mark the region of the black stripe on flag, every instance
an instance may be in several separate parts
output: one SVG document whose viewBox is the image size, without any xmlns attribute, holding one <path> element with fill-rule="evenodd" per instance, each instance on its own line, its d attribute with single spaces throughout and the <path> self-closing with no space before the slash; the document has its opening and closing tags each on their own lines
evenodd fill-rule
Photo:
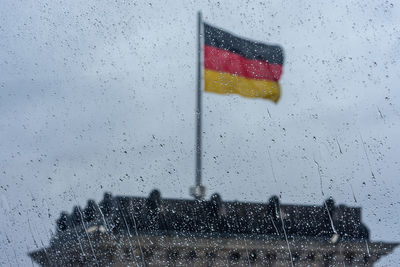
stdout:
<svg viewBox="0 0 400 267">
<path fill-rule="evenodd" d="M 261 60 L 273 64 L 278 64 L 283 65 L 284 58 L 283 54 L 283 50 L 280 46 L 274 45 L 270 45 L 254 41 L 247 40 L 236 36 L 220 29 L 214 27 L 208 24 L 204 23 L 205 45 L 213 46 L 218 48 L 230 51 L 238 54 L 246 58 L 250 59 Z"/>
</svg>

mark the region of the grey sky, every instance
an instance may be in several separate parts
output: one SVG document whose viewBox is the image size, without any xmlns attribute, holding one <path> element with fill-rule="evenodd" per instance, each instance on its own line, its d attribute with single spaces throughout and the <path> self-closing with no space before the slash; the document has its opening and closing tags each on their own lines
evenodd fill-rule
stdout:
<svg viewBox="0 0 400 267">
<path fill-rule="evenodd" d="M 239 1 L 168 3 L 163 2 L 103 1 L 3 1 L 0 13 L 0 157 L 0 265 L 11 263 L 24 266 L 31 264 L 25 252 L 47 243 L 55 221 L 62 210 L 70 211 L 75 204 L 85 205 L 88 199 L 101 200 L 104 190 L 116 195 L 147 195 L 154 188 L 160 189 L 163 197 L 188 198 L 188 190 L 194 181 L 194 129 L 196 49 L 196 11 L 202 10 L 205 21 L 245 37 L 282 45 L 285 50 L 285 64 L 282 79 L 282 98 L 277 105 L 269 101 L 247 99 L 237 96 L 204 95 L 204 182 L 209 194 L 219 192 L 224 200 L 265 201 L 273 194 L 280 195 L 283 203 L 318 204 L 332 195 L 337 203 L 363 207 L 363 220 L 371 231 L 372 240 L 400 241 L 398 218 L 400 214 L 399 153 L 400 114 L 398 85 L 400 81 L 399 44 L 400 7 L 395 3 L 379 1 L 277 1 L 246 3 Z M 379 266 L 393 266 L 400 261 L 400 249 L 381 261 Z M 317 167 L 314 160 L 321 165 L 323 197 Z"/>
</svg>

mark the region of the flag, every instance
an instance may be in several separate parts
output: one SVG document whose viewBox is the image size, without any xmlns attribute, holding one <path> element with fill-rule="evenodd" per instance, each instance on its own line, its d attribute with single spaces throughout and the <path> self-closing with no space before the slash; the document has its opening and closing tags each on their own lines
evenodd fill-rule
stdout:
<svg viewBox="0 0 400 267">
<path fill-rule="evenodd" d="M 280 89 L 279 80 L 282 73 L 283 59 L 283 49 L 279 46 L 266 44 L 241 38 L 227 32 L 204 23 L 204 79 L 205 91 L 223 94 L 238 94 L 246 97 L 261 98 L 269 99 L 276 102 L 280 99 Z"/>
</svg>

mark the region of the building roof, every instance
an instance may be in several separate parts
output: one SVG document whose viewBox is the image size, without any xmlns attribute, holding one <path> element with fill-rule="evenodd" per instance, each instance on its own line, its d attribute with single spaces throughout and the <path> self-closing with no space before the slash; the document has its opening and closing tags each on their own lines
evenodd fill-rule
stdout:
<svg viewBox="0 0 400 267">
<path fill-rule="evenodd" d="M 105 229 L 118 233 L 122 233 L 130 231 L 148 233 L 192 235 L 246 235 L 258 238 L 265 236 L 270 236 L 278 238 L 284 238 L 284 231 L 288 237 L 330 238 L 336 233 L 342 239 L 347 239 L 369 240 L 369 232 L 367 228 L 361 221 L 361 208 L 349 207 L 343 205 L 337 206 L 331 198 L 327 200 L 320 206 L 292 205 L 281 205 L 277 196 L 271 197 L 267 203 L 254 203 L 233 201 L 225 203 L 218 194 L 213 194 L 209 200 L 162 199 L 159 191 L 153 190 L 148 198 L 118 196 L 114 197 L 109 193 L 105 194 L 103 200 L 97 205 L 93 200 L 89 200 L 85 210 L 75 206 L 71 214 L 62 212 L 57 222 L 57 239 L 67 230 L 72 228 L 84 231 L 82 220 L 88 225 L 104 225 Z"/>
<path fill-rule="evenodd" d="M 79 243 L 79 236 L 86 236 L 92 232 L 111 233 L 115 235 L 149 235 L 222 238 L 270 239 L 293 239 L 316 240 L 329 243 L 346 242 L 369 242 L 369 230 L 361 221 L 361 208 L 341 205 L 337 206 L 331 198 L 320 205 L 291 205 L 281 204 L 278 197 L 272 196 L 267 203 L 254 203 L 234 201 L 223 201 L 219 195 L 215 194 L 208 200 L 162 199 L 159 190 L 153 190 L 148 197 L 113 196 L 109 193 L 105 193 L 103 200 L 97 204 L 94 200 L 89 200 L 85 209 L 75 206 L 71 213 L 62 212 L 56 224 L 56 233 L 51 239 L 48 250 L 52 250 L 65 244 L 73 242 Z M 30 253 L 30 256 L 36 260 L 44 257 L 45 249 Z M 390 244 L 392 248 L 398 244 Z"/>
</svg>

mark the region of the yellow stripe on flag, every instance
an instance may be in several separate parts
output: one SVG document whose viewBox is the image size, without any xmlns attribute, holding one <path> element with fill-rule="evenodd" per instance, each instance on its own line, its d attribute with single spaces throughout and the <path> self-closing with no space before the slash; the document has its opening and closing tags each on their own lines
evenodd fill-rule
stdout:
<svg viewBox="0 0 400 267">
<path fill-rule="evenodd" d="M 280 87 L 278 82 L 266 80 L 251 79 L 236 75 L 224 72 L 220 72 L 207 69 L 204 70 L 205 87 L 205 91 L 217 93 L 222 94 L 238 94 L 246 97 L 257 98 L 265 98 L 277 102 L 280 97 Z"/>
</svg>

